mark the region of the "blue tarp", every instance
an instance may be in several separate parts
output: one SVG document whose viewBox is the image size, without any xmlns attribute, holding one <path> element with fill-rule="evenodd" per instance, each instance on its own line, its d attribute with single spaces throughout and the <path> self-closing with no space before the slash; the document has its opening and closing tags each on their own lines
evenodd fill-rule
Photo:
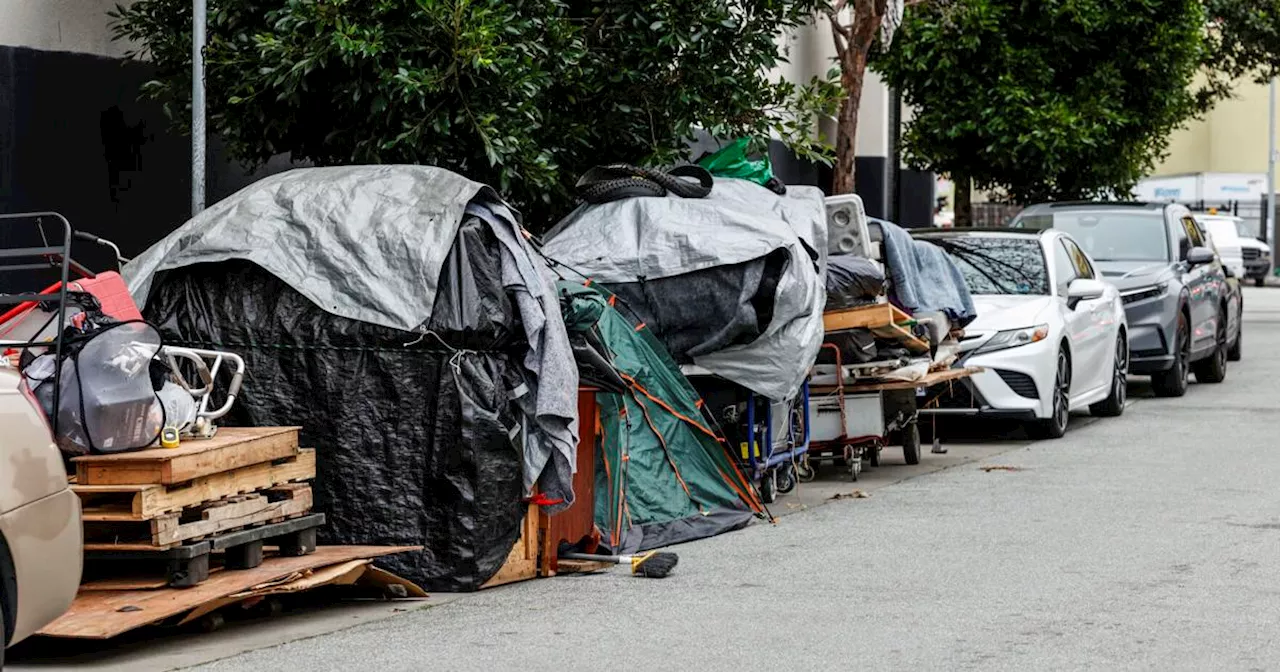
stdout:
<svg viewBox="0 0 1280 672">
<path fill-rule="evenodd" d="M 902 308 L 912 314 L 942 312 L 955 327 L 963 327 L 976 318 L 976 311 L 966 282 L 960 270 L 948 254 L 938 246 L 914 239 L 905 229 L 891 223 L 882 223 L 885 263 L 892 282 L 891 298 Z"/>
</svg>

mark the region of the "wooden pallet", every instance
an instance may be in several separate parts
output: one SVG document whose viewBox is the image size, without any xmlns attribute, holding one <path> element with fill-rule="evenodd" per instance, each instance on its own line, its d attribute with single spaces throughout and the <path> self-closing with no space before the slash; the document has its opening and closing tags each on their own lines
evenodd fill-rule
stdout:
<svg viewBox="0 0 1280 672">
<path fill-rule="evenodd" d="M 929 343 L 915 336 L 907 327 L 915 323 L 914 318 L 890 304 L 884 303 L 825 312 L 823 316 L 824 330 L 828 333 L 852 329 L 865 329 L 882 338 L 900 341 L 911 353 L 920 354 L 929 352 Z"/>
<path fill-rule="evenodd" d="M 86 485 L 77 483 L 70 487 L 81 497 L 83 520 L 96 522 L 113 521 L 145 521 L 192 507 L 293 482 L 314 479 L 316 472 L 315 450 L 302 449 L 292 456 L 199 477 L 185 483 L 171 485 L 153 484 Z"/>
<path fill-rule="evenodd" d="M 177 484 L 243 467 L 295 456 L 299 451 L 298 427 L 234 428 L 223 428 L 211 439 L 185 441 L 176 449 L 157 448 L 141 451 L 104 455 L 89 455 L 72 459 L 76 467 L 76 482 L 81 485 L 116 485 Z"/>
<path fill-rule="evenodd" d="M 295 517 L 308 513 L 312 507 L 312 491 L 308 484 L 287 484 L 246 495 L 239 495 L 188 508 L 179 513 L 164 514 L 148 520 L 86 520 L 84 524 L 85 550 L 102 550 L 120 548 L 164 550 L 182 542 L 201 539 L 211 535 Z"/>
</svg>

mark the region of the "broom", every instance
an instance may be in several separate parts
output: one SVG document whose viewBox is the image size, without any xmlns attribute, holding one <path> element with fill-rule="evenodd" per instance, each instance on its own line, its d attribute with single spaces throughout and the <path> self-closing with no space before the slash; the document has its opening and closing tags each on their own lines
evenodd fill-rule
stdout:
<svg viewBox="0 0 1280 672">
<path fill-rule="evenodd" d="M 600 555 L 580 553 L 560 553 L 559 558 L 569 560 L 591 561 L 618 564 L 630 564 L 633 575 L 648 578 L 664 578 L 672 572 L 678 563 L 678 557 L 675 553 L 653 551 L 636 555 Z"/>
</svg>

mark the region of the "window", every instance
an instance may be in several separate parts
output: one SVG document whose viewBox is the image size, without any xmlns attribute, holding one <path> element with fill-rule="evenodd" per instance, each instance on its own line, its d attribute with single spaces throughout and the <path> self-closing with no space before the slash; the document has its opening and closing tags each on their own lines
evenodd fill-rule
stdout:
<svg viewBox="0 0 1280 672">
<path fill-rule="evenodd" d="M 1071 258 L 1078 277 L 1092 279 L 1097 278 L 1094 270 L 1088 258 L 1078 246 L 1073 241 L 1064 239 L 1062 242 L 1066 247 Z"/>
<path fill-rule="evenodd" d="M 1099 262 L 1114 261 L 1168 261 L 1170 253 L 1165 218 L 1161 213 L 1148 210 L 1116 209 L 1095 207 L 1063 209 L 1052 214 L 1052 227 L 1071 236 L 1078 246 Z"/>
<path fill-rule="evenodd" d="M 1182 220 L 1183 225 L 1186 229 L 1191 247 L 1202 247 L 1206 246 L 1204 237 L 1197 222 L 1192 217 L 1184 217 Z"/>
<path fill-rule="evenodd" d="M 1184 222 L 1180 222 L 1172 227 L 1177 248 L 1177 260 L 1185 260 L 1191 246 L 1186 228 Z"/>
<path fill-rule="evenodd" d="M 1065 297 L 1071 282 L 1079 276 L 1076 265 L 1063 240 L 1059 240 L 1053 247 L 1054 260 L 1053 264 L 1056 278 L 1057 295 Z"/>
<path fill-rule="evenodd" d="M 940 238 L 921 238 L 947 251 L 963 275 L 971 293 L 977 295 L 1050 295 L 1048 273 L 1040 239 L 1031 236 L 1023 237 L 970 235 Z"/>
</svg>

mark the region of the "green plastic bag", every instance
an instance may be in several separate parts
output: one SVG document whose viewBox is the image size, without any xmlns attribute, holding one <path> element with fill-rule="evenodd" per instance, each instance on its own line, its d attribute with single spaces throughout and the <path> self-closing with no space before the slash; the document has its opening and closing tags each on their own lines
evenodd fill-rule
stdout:
<svg viewBox="0 0 1280 672">
<path fill-rule="evenodd" d="M 776 191 L 775 185 L 781 185 L 772 172 L 771 163 L 767 153 L 757 160 L 748 158 L 749 138 L 741 138 L 712 154 L 705 156 L 697 161 L 698 165 L 707 170 L 714 176 L 749 180 Z"/>
</svg>

